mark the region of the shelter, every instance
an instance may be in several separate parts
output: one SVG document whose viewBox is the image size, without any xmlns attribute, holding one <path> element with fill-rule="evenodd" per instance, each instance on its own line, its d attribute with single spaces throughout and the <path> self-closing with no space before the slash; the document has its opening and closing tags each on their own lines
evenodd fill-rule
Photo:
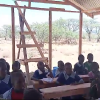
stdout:
<svg viewBox="0 0 100 100">
<path fill-rule="evenodd" d="M 14 8 L 17 8 L 19 13 L 20 27 L 20 41 L 18 45 L 16 46 L 19 48 L 18 55 L 17 59 L 19 59 L 20 49 L 23 48 L 24 59 L 20 60 L 22 64 L 24 64 L 26 69 L 28 82 L 29 82 L 30 78 L 29 73 L 28 62 L 32 62 L 45 61 L 43 62 L 48 63 L 49 61 L 49 65 L 52 69 L 52 12 L 54 11 L 69 12 L 74 13 L 78 13 L 80 14 L 79 21 L 79 26 L 80 24 L 79 31 L 79 54 L 81 54 L 82 50 L 82 29 L 83 17 L 83 13 L 84 13 L 89 16 L 93 18 L 96 15 L 100 14 L 100 1 L 98 0 L 59 0 L 61 1 L 53 0 L 16 0 L 15 3 L 15 5 L 12 5 L 0 4 L 0 6 L 5 7 L 9 7 L 11 8 L 12 24 L 12 61 L 15 61 L 15 23 Z M 37 34 L 34 32 L 32 32 L 30 27 L 28 23 L 25 18 L 25 9 L 31 9 L 38 10 L 49 11 L 49 58 L 44 57 L 43 53 L 40 47 L 42 46 L 42 44 L 38 44 L 38 43 L 35 38 L 34 34 Z M 71 11 L 60 8 L 51 8 L 53 7 L 47 8 L 42 8 L 32 7 L 31 4 L 33 2 L 43 3 L 48 4 L 46 3 L 52 4 L 69 5 L 70 5 L 76 8 L 77 9 L 79 10 L 77 11 Z M 38 50 L 41 56 L 41 58 L 35 58 L 27 59 L 27 53 L 26 48 L 30 48 L 31 47 L 37 47 Z M 25 41 L 25 35 L 31 35 L 32 38 L 35 44 L 26 44 Z M 28 2 L 28 6 L 22 6 L 18 5 L 17 1 L 19 1 L 24 2 L 22 1 Z M 24 27 L 24 23 L 25 24 L 28 30 L 26 33 L 23 28 Z M 21 11 L 21 8 L 24 8 L 24 12 Z"/>
</svg>

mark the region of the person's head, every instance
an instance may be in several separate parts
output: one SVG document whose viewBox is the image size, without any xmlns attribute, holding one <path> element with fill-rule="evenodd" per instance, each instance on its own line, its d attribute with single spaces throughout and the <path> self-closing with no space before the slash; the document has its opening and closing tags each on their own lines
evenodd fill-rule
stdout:
<svg viewBox="0 0 100 100">
<path fill-rule="evenodd" d="M 97 72 L 99 69 L 99 64 L 96 62 L 92 62 L 91 68 L 93 72 Z"/>
<path fill-rule="evenodd" d="M 1 62 L 0 60 L 0 78 L 5 78 L 5 77 L 7 73 L 7 66 L 5 62 Z"/>
<path fill-rule="evenodd" d="M 68 62 L 69 63 L 65 63 L 65 70 L 68 75 L 71 75 L 72 71 L 72 64 Z"/>
<path fill-rule="evenodd" d="M 7 73 L 9 73 L 10 67 L 9 63 L 7 62 L 6 61 L 7 69 Z"/>
<path fill-rule="evenodd" d="M 14 71 L 18 71 L 20 68 L 20 63 L 17 61 L 15 61 L 12 65 L 12 70 Z"/>
<path fill-rule="evenodd" d="M 84 60 L 84 57 L 81 53 L 78 57 L 78 60 L 80 64 L 83 64 Z"/>
<path fill-rule="evenodd" d="M 58 61 L 58 66 L 60 70 L 63 70 L 64 68 L 64 62 L 62 61 Z"/>
<path fill-rule="evenodd" d="M 91 53 L 90 52 L 87 56 L 88 62 L 91 62 L 89 63 L 93 62 L 93 54 Z"/>
<path fill-rule="evenodd" d="M 43 71 L 45 66 L 43 62 L 42 63 L 41 61 L 37 63 L 38 70 L 39 68 L 42 72 Z"/>
<path fill-rule="evenodd" d="M 37 90 L 33 89 L 28 89 L 24 92 L 24 96 L 23 100 L 43 100 L 43 97 L 42 96 Z"/>
<path fill-rule="evenodd" d="M 12 72 L 11 75 L 11 82 L 15 90 L 21 90 L 25 89 L 25 78 L 23 73 L 18 71 L 19 72 Z"/>
</svg>

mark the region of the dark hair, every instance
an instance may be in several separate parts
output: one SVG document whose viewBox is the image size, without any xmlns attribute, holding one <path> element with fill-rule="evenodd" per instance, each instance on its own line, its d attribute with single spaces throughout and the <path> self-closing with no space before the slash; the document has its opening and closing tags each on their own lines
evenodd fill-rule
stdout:
<svg viewBox="0 0 100 100">
<path fill-rule="evenodd" d="M 7 66 L 5 62 L 0 61 L 0 68 L 4 68 L 3 69 L 5 68 L 6 71 Z"/>
<path fill-rule="evenodd" d="M 24 74 L 22 72 L 18 71 L 19 72 L 12 72 L 11 75 L 11 83 L 14 84 L 14 83 L 18 78 L 19 80 L 19 77 L 23 76 L 24 78 Z"/>
<path fill-rule="evenodd" d="M 18 67 L 20 70 L 20 63 L 17 61 L 15 61 L 12 65 L 12 67 Z"/>
<path fill-rule="evenodd" d="M 90 52 L 87 56 L 87 58 L 90 56 L 94 57 L 93 56 L 92 52 L 91 54 Z"/>
<path fill-rule="evenodd" d="M 6 60 L 2 58 L 0 58 L 1 63 L 2 62 L 6 62 Z"/>
<path fill-rule="evenodd" d="M 41 94 L 35 89 L 27 89 L 24 93 L 24 100 L 43 100 L 43 98 Z"/>
<path fill-rule="evenodd" d="M 63 66 L 64 66 L 64 62 L 62 61 L 58 61 L 58 65 Z"/>
<path fill-rule="evenodd" d="M 84 59 L 84 55 L 80 54 L 78 57 L 78 60 L 83 57 Z"/>
<path fill-rule="evenodd" d="M 67 62 L 66 64 L 65 62 L 65 66 L 71 66 L 72 68 L 72 64 L 69 62 Z"/>
<path fill-rule="evenodd" d="M 40 61 L 36 64 L 38 65 L 39 63 L 40 66 L 44 64 L 42 61 Z"/>
<path fill-rule="evenodd" d="M 97 67 L 99 70 L 99 64 L 96 62 L 92 62 L 92 66 Z"/>
</svg>

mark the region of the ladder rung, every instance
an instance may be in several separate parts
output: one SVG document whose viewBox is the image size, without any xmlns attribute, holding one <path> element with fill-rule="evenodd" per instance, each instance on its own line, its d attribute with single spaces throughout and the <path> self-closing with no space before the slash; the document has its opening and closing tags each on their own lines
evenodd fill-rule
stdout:
<svg viewBox="0 0 100 100">
<path fill-rule="evenodd" d="M 20 48 L 26 48 L 37 47 L 37 45 L 33 44 L 27 44 L 23 45 L 17 44 L 17 47 Z M 42 44 L 41 44 L 37 44 L 41 47 L 45 46 Z"/>
<path fill-rule="evenodd" d="M 35 31 L 31 32 L 25 31 L 20 34 L 25 35 L 31 35 L 32 33 L 32 35 L 37 33 Z"/>
<path fill-rule="evenodd" d="M 43 61 L 43 62 L 49 59 L 46 57 L 44 58 L 34 58 L 23 60 L 25 59 L 20 59 L 19 62 L 24 65 L 25 62 L 36 62 Z"/>
</svg>

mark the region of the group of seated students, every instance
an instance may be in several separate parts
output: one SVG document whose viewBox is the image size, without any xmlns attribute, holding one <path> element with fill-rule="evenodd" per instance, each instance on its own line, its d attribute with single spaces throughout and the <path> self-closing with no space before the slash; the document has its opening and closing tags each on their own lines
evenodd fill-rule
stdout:
<svg viewBox="0 0 100 100">
<path fill-rule="evenodd" d="M 78 63 L 76 63 L 73 70 L 72 65 L 70 62 L 65 63 L 65 65 L 63 61 L 58 61 L 58 68 L 56 69 L 55 76 L 53 76 L 52 72 L 49 66 L 44 64 L 44 63 L 40 61 L 40 62 L 37 63 L 38 70 L 35 71 L 31 79 L 37 81 L 41 84 L 43 84 L 43 81 L 40 79 L 51 77 L 51 78 L 56 77 L 57 77 L 57 81 L 56 84 L 59 85 L 76 85 L 84 83 L 83 79 L 82 79 L 77 75 L 89 75 L 91 80 L 94 80 L 96 77 L 96 81 L 94 82 L 97 82 L 98 77 L 100 78 L 99 66 L 97 62 L 93 62 L 93 54 L 89 53 L 87 57 L 88 61 L 84 63 L 84 57 L 81 53 L 78 58 Z M 9 63 L 7 63 L 5 59 L 0 59 L 0 97 L 4 98 L 2 99 L 15 100 L 44 100 L 44 99 L 41 94 L 37 90 L 33 89 L 26 89 L 25 79 L 25 75 L 23 73 L 20 69 L 20 63 L 17 61 L 15 61 L 12 65 L 12 70 L 14 70 L 10 73 L 9 71 L 10 67 Z M 66 97 L 62 97 L 62 100 L 83 100 L 82 95 L 78 95 L 76 96 Z M 95 87 L 90 90 L 93 91 L 97 89 L 97 87 Z M 93 86 L 95 86 L 94 84 Z M 99 81 L 98 82 L 99 84 Z"/>
<path fill-rule="evenodd" d="M 14 71 L 10 72 L 9 69 L 10 71 L 10 66 L 8 62 L 7 63 L 5 59 L 0 59 L 0 100 L 28 100 L 32 99 L 33 100 L 43 100 L 43 97 L 42 96 L 37 90 L 33 89 L 26 89 L 25 76 L 21 70 L 20 69 L 20 63 L 17 61 L 15 61 L 12 65 L 12 70 Z"/>
</svg>

